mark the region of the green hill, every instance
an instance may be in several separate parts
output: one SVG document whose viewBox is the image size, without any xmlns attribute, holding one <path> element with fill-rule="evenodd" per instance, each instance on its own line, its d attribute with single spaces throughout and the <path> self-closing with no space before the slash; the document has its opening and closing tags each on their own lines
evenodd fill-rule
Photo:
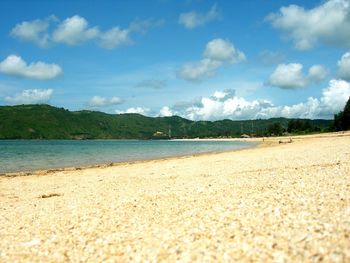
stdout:
<svg viewBox="0 0 350 263">
<path fill-rule="evenodd" d="M 288 124 L 290 120 L 285 118 L 276 118 L 265 120 L 257 120 L 235 121 L 229 120 L 213 121 L 191 121 L 177 116 L 167 117 L 157 117 L 155 118 L 143 116 L 139 114 L 108 114 L 100 112 L 90 111 L 78 111 L 72 112 L 62 108 L 58 108 L 47 105 L 21 105 L 17 106 L 0 106 L 0 139 L 139 139 L 168 138 L 169 128 L 171 129 L 171 138 L 221 137 L 224 136 L 238 137 L 243 133 L 260 135 L 267 135 L 271 134 L 271 125 L 278 124 L 283 130 L 287 130 Z M 308 122 L 309 131 L 321 131 L 327 129 L 331 124 L 332 120 L 303 120 Z M 156 136 L 154 134 L 158 132 Z"/>
</svg>

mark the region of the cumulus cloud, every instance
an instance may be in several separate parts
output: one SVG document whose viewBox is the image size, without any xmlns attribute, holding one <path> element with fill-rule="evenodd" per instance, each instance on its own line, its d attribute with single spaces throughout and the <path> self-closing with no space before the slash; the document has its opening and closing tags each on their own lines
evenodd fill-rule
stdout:
<svg viewBox="0 0 350 263">
<path fill-rule="evenodd" d="M 28 90 L 23 90 L 22 92 L 17 94 L 14 96 L 9 96 L 5 97 L 5 102 L 11 105 L 30 104 L 44 104 L 48 103 L 51 98 L 53 93 L 53 89 L 26 89 Z"/>
<path fill-rule="evenodd" d="M 250 100 L 235 95 L 234 90 L 218 91 L 214 92 L 210 97 L 202 97 L 197 103 L 182 103 L 180 107 L 166 107 L 161 108 L 174 115 L 178 115 L 193 120 L 213 120 L 230 119 L 234 120 L 268 118 L 276 117 L 299 118 L 332 118 L 333 114 L 342 110 L 350 95 L 350 83 L 343 80 L 336 80 L 334 79 L 329 82 L 329 86 L 323 90 L 320 98 L 309 97 L 305 102 L 292 105 L 276 106 L 270 101 L 262 99 Z"/>
<path fill-rule="evenodd" d="M 192 106 L 186 109 L 183 113 L 187 118 L 194 120 L 209 120 L 232 119 L 249 119 L 257 114 L 260 110 L 264 108 L 272 105 L 269 101 L 263 100 L 257 100 L 249 101 L 242 97 L 234 96 L 230 97 L 226 99 L 218 99 L 214 96 L 209 97 L 202 97 L 200 106 Z"/>
<path fill-rule="evenodd" d="M 10 34 L 12 37 L 17 38 L 24 41 L 32 42 L 36 44 L 41 47 L 47 47 L 49 44 L 49 34 L 47 33 L 48 27 L 49 29 L 50 22 L 56 20 L 56 18 L 52 16 L 47 19 L 41 20 L 39 19 L 31 21 L 25 21 L 16 25 L 11 31 Z"/>
<path fill-rule="evenodd" d="M 198 62 L 185 64 L 177 73 L 178 78 L 190 81 L 198 81 L 207 78 L 211 77 L 215 74 L 217 69 L 226 64 L 233 64 L 242 62 L 246 59 L 245 54 L 241 51 L 235 48 L 233 44 L 230 41 L 219 38 L 218 39 L 214 39 L 207 43 L 206 47 L 203 53 L 203 59 Z"/>
<path fill-rule="evenodd" d="M 338 62 L 337 64 L 338 68 L 338 76 L 343 79 L 349 81 L 350 79 L 350 52 L 348 52 L 344 54 Z"/>
<path fill-rule="evenodd" d="M 41 47 L 46 47 L 53 43 L 59 43 L 72 46 L 82 44 L 89 41 L 95 41 L 101 48 L 112 49 L 123 45 L 127 45 L 133 43 L 130 36 L 132 32 L 145 33 L 152 27 L 159 26 L 163 23 L 162 20 L 155 20 L 151 19 L 141 20 L 137 20 L 130 23 L 129 27 L 123 28 L 116 26 L 105 31 L 100 30 L 98 26 L 90 26 L 88 22 L 85 18 L 78 15 L 75 15 L 60 22 L 53 16 L 45 20 L 39 20 L 27 21 L 17 24 L 12 30 L 10 34 L 11 36 L 25 41 L 32 42 Z M 59 22 L 54 30 L 49 30 L 52 21 Z"/>
<path fill-rule="evenodd" d="M 279 12 L 270 14 L 266 19 L 276 28 L 281 30 L 286 38 L 291 39 L 294 43 L 295 48 L 302 50 L 306 50 L 315 47 L 319 42 L 327 45 L 345 47 L 350 47 L 350 0 L 329 0 L 314 8 L 306 11 L 302 6 L 292 5 L 280 8 Z"/>
<path fill-rule="evenodd" d="M 314 65 L 309 68 L 309 69 L 307 78 L 309 82 L 316 82 L 316 83 L 321 81 L 326 78 L 326 77 L 328 74 L 328 70 L 324 67 L 321 65 Z"/>
<path fill-rule="evenodd" d="M 225 89 L 227 90 L 219 91 L 215 91 L 213 95 L 210 97 L 213 98 L 216 100 L 220 101 L 224 101 L 229 98 L 232 97 L 234 97 L 236 93 L 236 90 L 232 89 Z"/>
<path fill-rule="evenodd" d="M 329 84 L 329 87 L 323 90 L 322 96 L 320 102 L 322 104 L 323 108 L 323 113 L 325 114 L 330 113 L 332 117 L 332 114 L 337 113 L 343 109 L 346 103 L 350 96 L 350 83 L 343 80 L 331 80 Z"/>
<path fill-rule="evenodd" d="M 171 109 L 167 106 L 165 106 L 161 108 L 159 114 L 160 117 L 168 117 L 173 115 L 173 113 Z"/>
<path fill-rule="evenodd" d="M 326 69 L 321 65 L 313 65 L 311 68 L 310 66 L 307 77 L 302 73 L 303 65 L 298 63 L 292 63 L 288 64 L 279 64 L 272 74 L 270 75 L 269 79 L 266 84 L 284 89 L 295 89 L 305 87 L 307 84 L 320 82 L 326 77 L 328 73 Z"/>
<path fill-rule="evenodd" d="M 129 30 L 125 29 L 121 29 L 118 27 L 116 27 L 112 29 L 100 34 L 100 46 L 107 49 L 112 49 L 122 45 L 126 45 L 131 43 L 131 40 L 129 36 Z"/>
<path fill-rule="evenodd" d="M 320 103 L 318 99 L 311 97 L 309 97 L 306 102 L 299 103 L 291 106 L 276 107 L 272 108 L 272 111 L 275 111 L 274 114 L 275 117 L 280 116 L 290 118 L 306 118 L 313 119 L 317 117 L 318 117 L 322 110 L 320 106 Z"/>
<path fill-rule="evenodd" d="M 230 41 L 219 38 L 211 41 L 207 43 L 206 48 L 203 54 L 204 58 L 211 59 L 209 60 L 216 61 L 234 63 L 238 63 L 244 61 L 246 58 L 243 52 L 240 51 L 236 49 Z"/>
<path fill-rule="evenodd" d="M 300 64 L 294 63 L 290 63 L 292 64 L 282 64 L 278 65 L 274 72 L 271 74 L 269 80 L 267 84 L 272 86 L 279 87 L 285 89 L 291 89 L 303 87 L 307 84 L 306 83 L 305 78 L 302 73 L 302 67 L 304 67 Z"/>
<path fill-rule="evenodd" d="M 135 85 L 135 88 L 139 88 L 156 89 L 160 89 L 165 88 L 167 84 L 166 83 L 164 80 L 152 79 L 147 79 L 139 82 Z"/>
<path fill-rule="evenodd" d="M 147 115 L 150 110 L 149 108 L 139 107 L 131 107 L 124 111 L 120 110 L 116 110 L 117 115 L 118 114 L 133 113 L 144 115 Z"/>
<path fill-rule="evenodd" d="M 216 5 L 213 5 L 207 13 L 203 13 L 193 12 L 195 11 L 180 14 L 178 21 L 178 23 L 182 25 L 186 28 L 189 29 L 193 29 L 213 21 L 218 20 L 222 17 L 221 16 L 218 10 Z"/>
<path fill-rule="evenodd" d="M 100 32 L 99 37 L 99 45 L 104 48 L 108 49 L 112 49 L 124 45 L 128 45 L 133 42 L 130 35 L 134 32 L 142 33 L 144 34 L 149 31 L 153 27 L 157 27 L 163 25 L 164 21 L 162 20 L 148 19 L 143 20 L 136 20 L 131 22 L 128 28 L 122 29 L 119 27 L 115 27 L 105 32 Z"/>
<path fill-rule="evenodd" d="M 18 76 L 28 78 L 42 80 L 46 80 L 53 79 L 60 75 L 64 71 L 62 71 L 61 67 L 55 64 L 49 64 L 41 61 L 28 64 L 19 56 L 13 55 L 9 55 L 6 59 L 0 62 L 0 72 L 5 74 Z"/>
<path fill-rule="evenodd" d="M 54 41 L 60 43 L 64 43 L 70 45 L 76 45 L 83 42 L 96 38 L 100 33 L 98 27 L 89 27 L 86 19 L 77 15 L 66 19 L 58 25 L 57 29 L 54 31 L 52 36 Z"/>
<path fill-rule="evenodd" d="M 194 63 L 188 63 L 182 66 L 182 68 L 177 72 L 177 76 L 178 78 L 190 81 L 199 81 L 213 76 L 218 68 L 222 65 L 222 62 L 208 59 L 202 59 L 201 61 Z"/>
<path fill-rule="evenodd" d="M 102 107 L 116 105 L 121 104 L 125 101 L 124 100 L 118 97 L 115 97 L 107 98 L 99 96 L 95 96 L 89 101 L 88 105 L 91 107 Z"/>
</svg>

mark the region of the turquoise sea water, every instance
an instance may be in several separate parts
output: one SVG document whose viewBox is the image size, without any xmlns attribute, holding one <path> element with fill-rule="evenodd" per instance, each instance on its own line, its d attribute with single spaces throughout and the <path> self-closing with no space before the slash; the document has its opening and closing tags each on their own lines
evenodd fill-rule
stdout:
<svg viewBox="0 0 350 263">
<path fill-rule="evenodd" d="M 0 172 L 10 172 L 27 171 L 56 168 L 84 166 L 89 165 L 137 160 L 156 159 L 166 157 L 188 155 L 200 153 L 230 151 L 253 146 L 254 144 L 246 142 L 212 141 L 187 141 L 165 140 L 144 141 L 134 140 L 86 140 L 82 141 L 72 140 L 5 140 L 0 142 Z"/>
</svg>

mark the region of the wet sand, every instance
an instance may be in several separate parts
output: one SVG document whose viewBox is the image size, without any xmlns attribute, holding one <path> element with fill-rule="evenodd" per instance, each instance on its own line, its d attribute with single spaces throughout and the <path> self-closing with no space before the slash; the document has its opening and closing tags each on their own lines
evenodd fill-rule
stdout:
<svg viewBox="0 0 350 263">
<path fill-rule="evenodd" d="M 198 261 L 311 262 L 350 262 L 350 132 L 324 135 L 293 137 L 293 143 L 286 143 L 288 138 L 267 139 L 259 147 L 231 152 L 130 163 L 82 169 L 70 169 L 63 171 L 39 172 L 28 176 L 0 177 L 0 262 L 27 261 L 59 262 L 66 261 L 116 261 L 120 262 L 137 261 Z"/>
</svg>

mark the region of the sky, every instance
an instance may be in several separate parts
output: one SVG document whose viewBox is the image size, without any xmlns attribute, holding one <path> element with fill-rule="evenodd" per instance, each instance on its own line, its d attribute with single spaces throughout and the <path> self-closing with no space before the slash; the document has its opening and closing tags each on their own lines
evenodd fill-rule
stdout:
<svg viewBox="0 0 350 263">
<path fill-rule="evenodd" d="M 73 0 L 0 0 L 0 105 L 47 104 L 72 110 L 91 110 L 117 114 L 124 113 L 138 113 L 148 116 L 169 116 L 176 115 L 193 120 L 250 119 L 261 119 L 275 117 L 329 119 L 343 108 L 350 95 L 350 0 L 308 1 L 273 0 L 210 1 L 204 0 L 149 0 L 145 1 Z"/>
</svg>

